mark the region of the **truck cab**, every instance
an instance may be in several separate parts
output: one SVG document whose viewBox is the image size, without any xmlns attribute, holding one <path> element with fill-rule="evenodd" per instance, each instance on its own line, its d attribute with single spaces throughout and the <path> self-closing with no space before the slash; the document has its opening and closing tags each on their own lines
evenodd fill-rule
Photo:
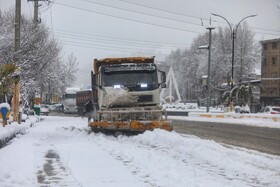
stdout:
<svg viewBox="0 0 280 187">
<path fill-rule="evenodd" d="M 163 123 L 169 127 L 171 125 L 162 119 L 162 113 L 166 112 L 161 109 L 160 102 L 160 89 L 165 86 L 165 72 L 160 71 L 158 70 L 153 58 L 135 57 L 132 58 L 115 58 L 99 60 L 94 60 L 94 69 L 96 73 L 92 75 L 93 84 L 92 82 L 93 88 L 96 92 L 96 96 L 94 100 L 96 111 L 96 116 L 94 117 L 92 125 L 99 128 L 134 131 L 144 131 L 148 129 L 151 129 L 162 126 Z M 134 121 L 134 127 L 130 124 Z"/>
</svg>

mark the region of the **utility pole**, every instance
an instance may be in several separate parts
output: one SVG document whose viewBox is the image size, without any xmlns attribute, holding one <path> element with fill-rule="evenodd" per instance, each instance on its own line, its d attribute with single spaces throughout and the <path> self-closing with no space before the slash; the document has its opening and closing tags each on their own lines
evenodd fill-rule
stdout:
<svg viewBox="0 0 280 187">
<path fill-rule="evenodd" d="M 211 52 L 212 36 L 212 30 L 216 28 L 213 27 L 209 27 L 205 29 L 209 30 L 209 44 L 207 45 L 199 46 L 199 49 L 208 49 L 208 67 L 207 84 L 207 107 L 206 111 L 207 113 L 209 112 L 210 102 L 210 82 L 211 74 L 210 76 L 211 72 Z"/>
<path fill-rule="evenodd" d="M 34 14 L 33 21 L 35 25 L 36 28 L 39 22 L 39 14 L 38 16 L 39 12 L 39 1 L 47 1 L 45 0 L 28 0 L 28 2 L 31 1 L 35 2 L 34 3 Z"/>
<path fill-rule="evenodd" d="M 38 9 L 39 7 L 38 0 L 35 0 L 34 3 L 34 21 L 33 19 L 35 26 L 36 27 L 37 27 L 38 21 L 38 11 L 39 13 Z"/>
<path fill-rule="evenodd" d="M 207 113 L 209 112 L 210 100 L 210 78 L 211 76 L 210 74 L 211 70 L 210 72 L 211 64 L 211 51 L 212 35 L 212 30 L 215 28 L 211 27 L 206 28 L 209 30 L 209 38 L 208 53 L 208 70 L 207 85 Z"/>
<path fill-rule="evenodd" d="M 16 66 L 16 70 L 18 68 L 17 65 L 19 60 L 20 42 L 20 31 L 21 13 L 21 0 L 16 0 L 15 19 L 15 34 L 14 43 L 15 41 L 14 48 L 14 65 Z M 19 109 L 19 95 L 20 87 L 19 80 L 19 76 L 17 73 L 15 76 L 15 82 L 13 88 L 13 101 L 12 105 L 13 113 L 13 122 L 18 121 L 20 124 L 20 120 L 18 115 Z"/>
</svg>

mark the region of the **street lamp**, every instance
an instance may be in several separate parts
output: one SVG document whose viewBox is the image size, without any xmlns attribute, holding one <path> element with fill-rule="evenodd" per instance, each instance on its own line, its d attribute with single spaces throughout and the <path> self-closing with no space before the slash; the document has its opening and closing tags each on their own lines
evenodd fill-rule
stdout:
<svg viewBox="0 0 280 187">
<path fill-rule="evenodd" d="M 231 83 L 231 91 L 233 88 L 233 81 L 234 77 L 233 79 L 234 69 L 234 42 L 237 31 L 238 28 L 241 22 L 248 18 L 257 16 L 256 14 L 247 16 L 245 17 L 240 21 L 239 22 L 236 26 L 234 30 L 234 26 L 232 26 L 226 18 L 222 16 L 217 14 L 211 13 L 214 17 L 215 16 L 219 17 L 223 19 L 227 22 L 229 26 L 231 31 L 232 43 L 232 68 Z M 231 101 L 231 112 L 232 110 L 232 99 Z"/>
</svg>

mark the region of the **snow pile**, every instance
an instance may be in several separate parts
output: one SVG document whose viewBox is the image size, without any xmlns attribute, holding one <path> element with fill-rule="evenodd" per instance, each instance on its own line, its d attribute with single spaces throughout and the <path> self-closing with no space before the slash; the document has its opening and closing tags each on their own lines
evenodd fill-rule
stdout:
<svg viewBox="0 0 280 187">
<path fill-rule="evenodd" d="M 9 111 L 10 109 L 10 105 L 7 103 L 1 103 L 0 106 L 0 108 L 3 108 L 4 107 L 8 109 Z"/>
<path fill-rule="evenodd" d="M 236 124 L 241 125 L 256 126 L 274 128 L 280 128 L 280 121 L 274 121 L 272 117 L 268 117 L 268 115 L 261 114 L 258 116 L 263 116 L 263 118 L 253 118 L 254 116 L 253 114 L 249 114 L 252 115 L 252 118 L 242 118 L 238 117 L 238 118 L 234 115 L 241 115 L 239 114 L 235 114 L 231 117 L 220 118 L 216 118 L 212 117 L 213 118 L 199 117 L 198 115 L 192 114 L 188 114 L 191 116 L 168 116 L 168 119 L 173 120 L 192 121 L 211 122 L 217 123 L 221 123 Z"/>
<path fill-rule="evenodd" d="M 105 88 L 105 106 L 108 108 L 118 106 L 116 107 L 129 106 L 137 106 L 138 102 L 138 98 L 137 96 L 133 96 L 129 94 L 128 90 L 122 88 L 118 88 L 109 87 Z"/>
<path fill-rule="evenodd" d="M 38 119 L 34 117 L 26 119 L 26 121 L 19 124 L 16 122 L 12 122 L 12 123 L 5 126 L 6 127 L 0 126 L 0 148 L 5 145 L 9 141 L 15 137 L 19 134 L 26 134 L 28 130 L 28 128 L 34 125 Z"/>
<path fill-rule="evenodd" d="M 12 138 L 10 137 L 14 137 L 17 134 L 25 134 L 28 127 L 25 125 L 20 125 L 16 123 L 14 123 L 10 125 L 6 125 L 5 127 L 0 126 L 0 142 L 6 141 L 10 139 Z"/>
</svg>

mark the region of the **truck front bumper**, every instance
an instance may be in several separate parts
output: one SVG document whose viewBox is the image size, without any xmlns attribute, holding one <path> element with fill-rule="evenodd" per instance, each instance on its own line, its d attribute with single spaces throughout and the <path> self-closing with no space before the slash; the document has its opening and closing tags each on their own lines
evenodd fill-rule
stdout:
<svg viewBox="0 0 280 187">
<path fill-rule="evenodd" d="M 89 126 L 93 128 L 91 129 L 103 131 L 109 130 L 107 131 L 117 131 L 136 132 L 143 132 L 147 130 L 152 130 L 157 128 L 162 129 L 169 131 L 171 131 L 173 130 L 173 126 L 172 126 L 170 121 L 163 121 L 165 120 L 159 121 L 141 121 L 134 120 L 130 121 L 109 121 L 93 122 L 89 122 Z"/>
</svg>

